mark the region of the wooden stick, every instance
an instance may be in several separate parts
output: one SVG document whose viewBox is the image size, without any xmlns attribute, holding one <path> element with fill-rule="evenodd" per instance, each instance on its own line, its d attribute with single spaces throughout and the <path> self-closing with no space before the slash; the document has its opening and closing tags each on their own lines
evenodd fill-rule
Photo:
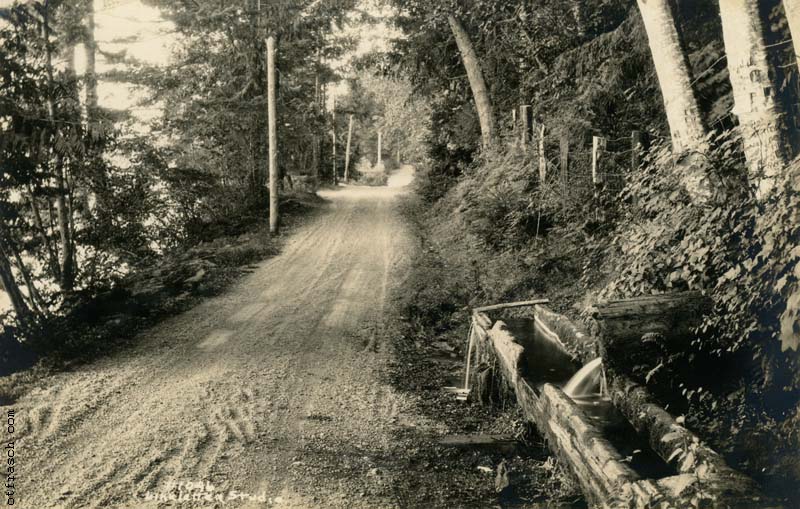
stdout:
<svg viewBox="0 0 800 509">
<path fill-rule="evenodd" d="M 533 299 L 535 300 L 520 301 L 490 305 L 481 307 L 473 308 L 473 313 L 478 312 L 482 312 L 500 309 L 520 307 L 531 306 L 542 304 L 546 304 L 550 302 L 549 299 Z"/>
<path fill-rule="evenodd" d="M 547 166 L 547 161 L 545 157 L 545 126 L 542 122 L 539 127 L 538 136 L 538 158 L 539 168 L 540 186 L 544 186 L 546 180 Z"/>
<path fill-rule="evenodd" d="M 469 390 L 469 381 L 471 365 L 471 360 L 473 348 L 474 321 L 471 320 L 468 335 L 468 345 L 466 361 L 465 374 L 464 390 L 467 391 Z"/>
<path fill-rule="evenodd" d="M 593 136 L 592 157 L 592 180 L 595 185 L 602 183 L 603 179 L 603 175 L 600 171 L 600 165 L 603 154 L 606 148 L 607 141 L 605 137 L 597 136 Z"/>
</svg>

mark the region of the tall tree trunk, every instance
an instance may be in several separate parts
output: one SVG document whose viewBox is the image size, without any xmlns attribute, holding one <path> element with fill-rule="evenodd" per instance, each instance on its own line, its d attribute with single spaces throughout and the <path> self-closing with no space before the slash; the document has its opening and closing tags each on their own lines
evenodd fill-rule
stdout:
<svg viewBox="0 0 800 509">
<path fill-rule="evenodd" d="M 733 112 L 737 115 L 751 182 L 757 187 L 757 195 L 761 200 L 768 195 L 774 186 L 776 178 L 782 171 L 788 160 L 788 141 L 768 61 L 763 24 L 759 10 L 759 3 L 748 0 L 720 0 L 719 4 L 727 62 L 735 103 Z"/>
<path fill-rule="evenodd" d="M 468 34 L 460 21 L 453 16 L 449 14 L 448 21 L 457 44 L 464 64 L 473 94 L 481 128 L 483 148 L 488 148 L 493 142 L 495 127 L 494 113 L 487 89 L 479 60 Z"/>
<path fill-rule="evenodd" d="M 96 123 L 97 119 L 98 101 L 96 63 L 97 44 L 95 37 L 95 23 L 94 0 L 85 0 L 85 27 L 84 50 L 86 65 L 84 76 L 85 95 L 82 107 L 86 133 L 87 137 L 91 138 L 91 131 L 98 128 Z M 109 192 L 109 178 L 101 159 L 101 155 L 92 149 L 87 155 L 93 168 L 96 179 L 85 194 L 85 211 L 93 211 L 98 205 L 98 195 L 97 190 L 99 189 L 102 196 Z"/>
<path fill-rule="evenodd" d="M 56 279 L 60 279 L 60 266 L 58 260 L 58 255 L 56 250 L 53 246 L 51 242 L 42 220 L 41 213 L 35 199 L 32 186 L 29 185 L 28 192 L 28 198 L 31 209 L 35 227 L 39 234 L 42 245 L 47 255 L 49 269 Z"/>
<path fill-rule="evenodd" d="M 783 4 L 793 42 L 794 51 L 800 69 L 800 0 L 783 0 Z"/>
<path fill-rule="evenodd" d="M 31 275 L 22 259 L 18 245 L 11 232 L 6 226 L 4 221 L 0 221 L 0 243 L 3 247 L 4 256 L 8 259 L 8 257 L 13 257 L 14 262 L 28 289 L 28 300 L 30 304 L 29 308 L 35 312 L 41 314 L 45 312 L 46 308 L 39 292 L 34 285 Z"/>
<path fill-rule="evenodd" d="M 323 108 L 321 86 L 320 76 L 321 58 L 321 49 L 318 48 L 316 53 L 315 68 L 315 94 L 314 98 L 315 102 L 316 112 L 321 112 Z"/>
<path fill-rule="evenodd" d="M 86 37 L 84 47 L 86 63 L 85 80 L 85 106 L 87 123 L 91 125 L 96 116 L 96 110 L 98 106 L 96 64 L 96 55 L 97 47 L 95 37 L 95 17 L 93 0 L 87 0 L 86 25 Z"/>
<path fill-rule="evenodd" d="M 685 52 L 675 22 L 669 0 L 637 0 L 647 34 L 656 72 L 658 77 L 670 129 L 673 151 L 677 154 L 687 151 L 705 152 L 707 148 L 705 137 L 706 131 L 703 125 L 698 105 L 691 84 L 691 76 Z"/>
<path fill-rule="evenodd" d="M 671 0 L 637 0 L 648 38 L 655 69 L 659 82 L 670 131 L 673 150 L 683 186 L 696 203 L 703 203 L 715 198 L 719 200 L 724 198 L 724 187 L 718 181 L 716 174 L 703 155 L 709 150 L 707 134 L 693 89 L 690 68 L 675 19 Z"/>
<path fill-rule="evenodd" d="M 31 306 L 38 314 L 46 314 L 47 308 L 39 292 L 34 283 L 29 271 L 22 258 L 16 246 L 13 246 L 13 254 L 16 265 L 25 282 L 28 293 Z"/>
<path fill-rule="evenodd" d="M 56 165 L 54 173 L 56 188 L 56 209 L 61 247 L 59 263 L 60 267 L 60 276 L 59 285 L 62 291 L 68 292 L 72 290 L 74 285 L 74 247 L 71 237 L 71 230 L 67 199 L 66 177 L 65 173 L 66 169 L 62 154 L 56 154 Z M 55 127 L 55 120 L 54 102 L 52 96 L 54 84 L 52 58 L 52 50 L 50 44 L 49 13 L 49 1 L 45 3 L 43 29 L 45 44 L 46 64 L 46 73 L 48 86 L 47 103 L 47 114 L 55 136 L 58 136 L 58 131 Z M 67 58 L 67 64 L 71 66 L 71 59 Z"/>
<path fill-rule="evenodd" d="M 0 281 L 11 302 L 18 319 L 23 322 L 28 320 L 31 316 L 31 312 L 15 279 L 13 273 L 8 255 L 8 250 L 3 239 L 0 239 Z"/>
</svg>

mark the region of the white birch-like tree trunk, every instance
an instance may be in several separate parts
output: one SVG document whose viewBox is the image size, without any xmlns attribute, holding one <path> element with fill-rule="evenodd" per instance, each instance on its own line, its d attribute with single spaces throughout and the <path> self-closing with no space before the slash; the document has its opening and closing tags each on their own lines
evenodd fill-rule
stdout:
<svg viewBox="0 0 800 509">
<path fill-rule="evenodd" d="M 97 80 L 96 67 L 96 56 L 97 46 L 95 36 L 95 17 L 93 0 L 87 0 L 86 25 L 86 36 L 84 48 L 86 64 L 85 77 L 85 107 L 87 123 L 91 124 L 95 118 L 95 113 L 98 106 Z"/>
<path fill-rule="evenodd" d="M 758 198 L 765 198 L 774 187 L 776 178 L 782 172 L 787 160 L 787 145 L 786 134 L 767 57 L 767 50 L 764 37 L 764 26 L 759 13 L 759 2 L 748 0 L 720 0 L 719 4 L 727 62 L 734 99 L 733 113 L 737 115 L 751 182 L 756 186 Z"/>
<path fill-rule="evenodd" d="M 493 108 L 491 103 L 478 57 L 467 32 L 459 20 L 450 14 L 448 21 L 460 52 L 474 98 L 481 128 L 483 148 L 487 148 L 492 144 L 495 129 Z"/>
<path fill-rule="evenodd" d="M 783 0 L 784 9 L 793 41 L 793 46 L 796 59 L 800 69 L 800 0 Z"/>
<path fill-rule="evenodd" d="M 637 0 L 648 37 L 655 68 L 661 89 L 670 131 L 673 151 L 676 155 L 688 151 L 706 152 L 707 148 L 706 141 L 706 131 L 703 125 L 698 105 L 691 84 L 691 75 L 672 11 L 668 0 Z"/>
<path fill-rule="evenodd" d="M 57 215 L 57 225 L 60 239 L 59 268 L 58 278 L 61 291 L 69 292 L 73 290 L 75 275 L 74 264 L 75 266 L 74 246 L 71 234 L 71 213 L 69 209 L 68 196 L 69 191 L 63 154 L 56 154 L 56 164 L 53 170 L 56 191 L 55 204 Z M 46 101 L 47 107 L 47 120 L 55 125 L 55 104 L 53 99 L 54 75 L 52 60 L 52 50 L 50 42 L 50 3 L 45 1 L 42 30 L 45 46 L 45 66 L 48 89 Z M 74 65 L 74 46 L 69 46 L 66 57 L 66 62 L 68 69 Z"/>
</svg>

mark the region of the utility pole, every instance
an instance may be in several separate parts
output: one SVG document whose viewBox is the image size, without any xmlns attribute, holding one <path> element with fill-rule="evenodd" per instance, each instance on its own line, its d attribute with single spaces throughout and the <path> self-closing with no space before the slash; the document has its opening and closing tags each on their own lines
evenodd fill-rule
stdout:
<svg viewBox="0 0 800 509">
<path fill-rule="evenodd" d="M 338 183 L 338 180 L 336 158 L 336 135 L 335 112 L 336 105 L 335 98 L 335 94 L 332 97 L 332 142 L 333 164 L 333 184 L 335 187 Z"/>
<path fill-rule="evenodd" d="M 381 131 L 378 131 L 377 150 L 377 165 L 380 165 L 382 161 L 382 135 Z"/>
<path fill-rule="evenodd" d="M 313 144 L 312 149 L 313 166 L 314 184 L 315 188 L 319 186 L 320 182 L 320 174 L 321 142 L 319 135 L 315 132 L 312 139 Z M 321 99 L 320 66 L 320 49 L 318 48 L 316 53 L 315 70 L 314 108 L 315 115 L 319 115 L 322 110 L 320 105 Z"/>
<path fill-rule="evenodd" d="M 335 125 L 332 131 L 333 161 L 333 183 L 335 187 L 338 183 L 338 179 L 336 163 L 336 142 Z"/>
<path fill-rule="evenodd" d="M 345 183 L 348 183 L 349 177 L 349 172 L 350 154 L 352 137 L 353 127 L 353 116 L 351 113 L 349 116 L 349 121 L 348 134 L 346 148 L 345 160 L 344 179 Z"/>
<path fill-rule="evenodd" d="M 267 40 L 267 91 L 268 113 L 268 134 L 269 156 L 269 224 L 270 234 L 277 234 L 279 228 L 278 183 L 279 179 L 277 161 L 276 105 L 275 74 L 275 44 L 274 37 L 270 36 Z"/>
</svg>

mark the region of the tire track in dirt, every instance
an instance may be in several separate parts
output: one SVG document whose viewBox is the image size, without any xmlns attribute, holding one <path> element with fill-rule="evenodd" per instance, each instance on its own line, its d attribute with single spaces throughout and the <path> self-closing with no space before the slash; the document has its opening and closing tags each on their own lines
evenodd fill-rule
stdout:
<svg viewBox="0 0 800 509">
<path fill-rule="evenodd" d="M 367 469 L 365 457 L 382 456 L 393 447 L 393 431 L 399 416 L 424 428 L 424 420 L 410 414 L 413 404 L 381 381 L 389 353 L 380 348 L 385 299 L 395 271 L 401 271 L 412 243 L 394 208 L 400 189 L 351 187 L 321 193 L 330 202 L 325 211 L 288 239 L 282 254 L 261 264 L 230 290 L 160 324 L 138 337 L 136 348 L 47 380 L 52 388 L 29 393 L 16 403 L 23 433 L 19 453 L 31 475 L 20 483 L 20 507 L 162 507 L 163 503 L 146 499 L 147 493 L 159 495 L 178 482 L 208 482 L 219 493 L 237 492 L 280 498 L 279 507 L 394 507 L 391 495 L 362 496 L 333 471 L 307 470 L 316 464 L 325 465 L 329 454 L 356 469 Z M 227 501 L 226 507 L 266 506 L 242 500 Z M 180 507 L 211 507 L 212 503 L 187 501 Z"/>
</svg>

